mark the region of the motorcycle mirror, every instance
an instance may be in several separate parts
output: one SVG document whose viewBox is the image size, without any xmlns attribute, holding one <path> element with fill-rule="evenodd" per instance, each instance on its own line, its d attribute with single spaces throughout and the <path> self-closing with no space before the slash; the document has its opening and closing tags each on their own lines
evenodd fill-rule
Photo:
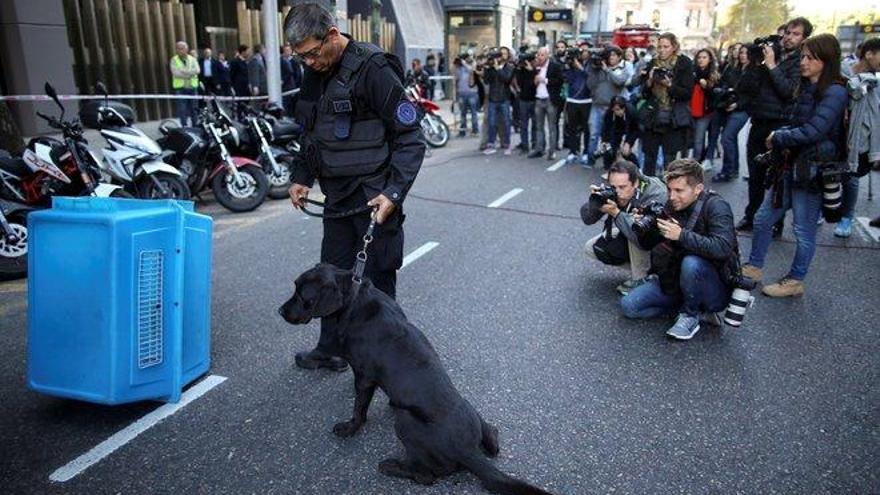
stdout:
<svg viewBox="0 0 880 495">
<path fill-rule="evenodd" d="M 59 99 L 56 91 L 52 85 L 47 81 L 44 86 L 44 90 L 47 96 L 49 96 L 58 106 L 61 110 L 63 119 L 65 109 Z"/>
<path fill-rule="evenodd" d="M 108 91 L 104 83 L 99 81 L 96 85 L 96 91 L 102 95 L 106 97 L 108 97 Z"/>
</svg>

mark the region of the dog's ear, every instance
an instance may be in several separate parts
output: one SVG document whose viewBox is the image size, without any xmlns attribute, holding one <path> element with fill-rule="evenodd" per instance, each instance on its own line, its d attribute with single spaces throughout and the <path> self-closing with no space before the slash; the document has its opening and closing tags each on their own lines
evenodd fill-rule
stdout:
<svg viewBox="0 0 880 495">
<path fill-rule="evenodd" d="M 338 311 L 342 308 L 344 300 L 342 290 L 338 283 L 333 278 L 322 282 L 318 298 L 315 304 L 314 314 L 317 316 L 328 316 Z"/>
</svg>

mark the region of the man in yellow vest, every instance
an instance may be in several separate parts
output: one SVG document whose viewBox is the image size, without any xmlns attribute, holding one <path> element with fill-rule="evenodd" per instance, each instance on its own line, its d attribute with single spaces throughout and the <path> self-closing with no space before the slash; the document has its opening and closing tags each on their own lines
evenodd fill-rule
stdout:
<svg viewBox="0 0 880 495">
<path fill-rule="evenodd" d="M 200 71 L 197 59 L 188 53 L 188 46 L 186 42 L 178 41 L 175 46 L 176 54 L 170 61 L 170 68 L 172 76 L 172 87 L 176 95 L 187 95 L 192 96 L 197 94 L 198 84 L 198 78 Z M 191 119 L 192 125 L 196 126 L 197 116 L 197 99 L 176 99 L 175 103 L 176 113 L 182 126 L 187 126 L 187 118 Z"/>
</svg>

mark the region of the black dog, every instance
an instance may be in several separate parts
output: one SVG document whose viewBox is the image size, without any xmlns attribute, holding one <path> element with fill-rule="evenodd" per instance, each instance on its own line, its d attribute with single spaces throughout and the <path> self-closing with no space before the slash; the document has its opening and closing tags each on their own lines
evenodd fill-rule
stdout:
<svg viewBox="0 0 880 495">
<path fill-rule="evenodd" d="M 487 458 L 496 456 L 499 450 L 497 429 L 485 422 L 471 404 L 459 394 L 442 365 L 438 355 L 422 332 L 409 322 L 396 302 L 364 279 L 356 293 L 351 271 L 341 270 L 331 265 L 321 264 L 297 277 L 295 294 L 278 310 L 282 317 L 291 324 L 305 324 L 316 316 L 332 323 L 336 336 L 336 351 L 349 362 L 354 373 L 356 396 L 352 420 L 335 425 L 334 434 L 343 437 L 351 437 L 363 424 L 377 385 L 385 392 L 395 413 L 395 430 L 406 451 L 404 460 L 388 459 L 379 463 L 379 471 L 386 475 L 411 479 L 422 484 L 431 484 L 437 479 L 465 468 L 480 478 L 484 487 L 494 493 L 524 495 L 549 493 L 499 471 Z"/>
</svg>

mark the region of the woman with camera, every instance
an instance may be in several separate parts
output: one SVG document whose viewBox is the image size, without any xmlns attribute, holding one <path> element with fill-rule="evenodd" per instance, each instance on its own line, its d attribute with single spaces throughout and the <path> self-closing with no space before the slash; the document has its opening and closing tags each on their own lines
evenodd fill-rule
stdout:
<svg viewBox="0 0 880 495">
<path fill-rule="evenodd" d="M 711 170 L 711 164 L 706 164 L 708 151 L 714 153 L 711 135 L 708 150 L 706 144 L 706 138 L 712 121 L 715 117 L 713 91 L 720 79 L 714 54 L 709 48 L 703 48 L 696 53 L 695 59 L 694 76 L 695 82 L 691 98 L 691 113 L 694 119 L 693 158 L 702 164 L 704 170 Z"/>
<path fill-rule="evenodd" d="M 817 223 L 822 207 L 822 175 L 821 164 L 835 161 L 845 154 L 846 138 L 844 134 L 843 119 L 848 100 L 847 93 L 841 74 L 841 50 L 838 40 L 832 34 L 821 34 L 804 40 L 800 63 L 801 80 L 797 102 L 791 124 L 773 132 L 766 138 L 766 145 L 772 154 L 767 183 L 772 184 L 754 219 L 752 247 L 748 263 L 743 268 L 743 274 L 757 281 L 761 280 L 766 254 L 770 244 L 772 226 L 783 217 L 789 208 L 793 211 L 793 224 L 797 245 L 794 259 L 788 273 L 776 283 L 764 286 L 762 292 L 769 297 L 789 297 L 804 294 L 804 281 L 816 248 Z"/>
<path fill-rule="evenodd" d="M 745 44 L 740 46 L 736 63 L 728 66 L 722 76 L 722 87 L 732 88 L 733 92 L 721 97 L 721 101 L 728 103 L 724 110 L 727 114 L 724 124 L 721 138 L 723 163 L 721 171 L 713 177 L 713 182 L 728 182 L 739 175 L 739 143 L 738 139 L 740 132 L 749 119 L 749 112 L 754 100 L 757 96 L 760 79 L 755 67 L 751 62 L 749 56 L 751 45 Z"/>
<path fill-rule="evenodd" d="M 680 53 L 680 46 L 676 36 L 671 33 L 663 33 L 657 39 L 657 57 L 650 62 L 641 75 L 644 85 L 643 91 L 644 101 L 640 102 L 638 111 L 640 123 L 643 127 L 643 143 L 645 154 L 644 173 L 649 176 L 655 176 L 659 149 L 662 145 L 665 163 L 669 164 L 675 160 L 676 155 L 686 149 L 687 132 L 693 125 L 693 119 L 690 108 L 690 102 L 694 84 L 694 74 L 692 61 L 686 56 Z"/>
</svg>

